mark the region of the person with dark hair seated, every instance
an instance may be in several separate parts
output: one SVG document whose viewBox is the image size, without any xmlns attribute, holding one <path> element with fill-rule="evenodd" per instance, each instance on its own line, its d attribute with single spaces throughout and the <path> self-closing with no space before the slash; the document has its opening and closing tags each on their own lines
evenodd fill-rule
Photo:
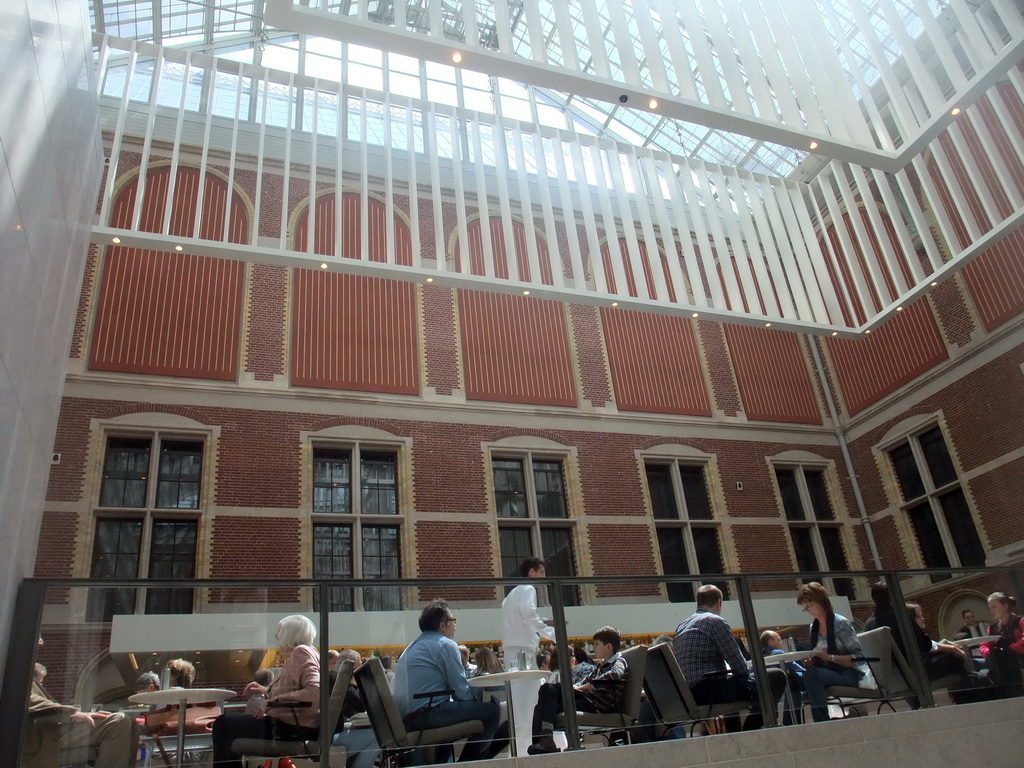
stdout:
<svg viewBox="0 0 1024 768">
<path fill-rule="evenodd" d="M 419 619 L 420 636 L 408 646 L 400 657 L 392 691 L 407 729 L 418 730 L 440 728 L 468 721 L 480 720 L 485 728 L 470 738 L 462 750 L 460 761 L 486 759 L 491 753 L 491 744 L 499 723 L 500 709 L 496 701 L 481 701 L 482 691 L 469 685 L 458 646 L 455 641 L 456 620 L 445 600 L 437 599 L 424 608 Z M 433 697 L 422 695 L 443 692 Z"/>
<path fill-rule="evenodd" d="M 594 673 L 582 685 L 574 686 L 576 709 L 583 712 L 600 713 L 615 712 L 621 704 L 624 691 L 624 685 L 628 671 L 626 662 L 619 653 L 621 635 L 615 628 L 607 626 L 598 630 L 593 636 L 594 651 L 597 659 Z M 563 711 L 563 705 L 560 684 L 545 683 L 540 689 L 533 717 L 533 742 L 528 749 L 530 755 L 554 753 L 560 751 L 553 740 L 554 722 L 558 714 Z"/>
<path fill-rule="evenodd" d="M 972 686 L 968 671 L 968 655 L 959 645 L 943 641 L 937 642 L 932 640 L 925 630 L 925 618 L 921 607 L 918 603 L 907 602 L 906 608 L 913 625 L 916 645 L 922 657 L 929 680 L 934 681 L 952 675 L 959 675 L 962 681 L 949 692 L 955 703 L 964 703 L 963 691 Z"/>
<path fill-rule="evenodd" d="M 803 681 L 814 722 L 829 721 L 826 689 L 833 686 L 858 687 L 869 672 L 867 665 L 862 661 L 863 651 L 852 622 L 839 614 L 833 609 L 828 591 L 820 583 L 812 582 L 802 586 L 798 593 L 797 602 L 813 619 L 810 629 L 810 637 L 813 651 L 804 664 Z"/>
<path fill-rule="evenodd" d="M 1022 671 L 1021 666 L 1024 662 L 1024 618 L 1014 613 L 1016 599 L 1002 592 L 994 592 L 988 598 L 988 606 L 995 622 L 989 627 L 988 635 L 994 639 L 978 647 L 981 655 L 985 660 L 985 668 L 981 674 L 983 682 L 994 685 L 997 697 L 1004 698 L 1022 695 Z"/>
<path fill-rule="evenodd" d="M 757 706 L 759 690 L 750 676 L 744 654 L 727 621 L 721 617 L 724 593 L 716 586 L 708 583 L 697 590 L 697 611 L 678 625 L 673 642 L 674 655 L 698 705 L 737 701 L 751 701 L 752 707 L 742 726 L 745 731 L 763 727 L 763 718 Z M 771 700 L 776 706 L 786 687 L 786 674 L 780 668 L 767 669 Z M 727 730 L 738 730 L 740 726 L 738 714 L 725 717 Z"/>
</svg>

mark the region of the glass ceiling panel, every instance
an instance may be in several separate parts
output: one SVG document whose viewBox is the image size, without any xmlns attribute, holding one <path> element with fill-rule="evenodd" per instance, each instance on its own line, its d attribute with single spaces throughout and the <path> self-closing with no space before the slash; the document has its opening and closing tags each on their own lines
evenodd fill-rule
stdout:
<svg viewBox="0 0 1024 768">
<path fill-rule="evenodd" d="M 806 156 L 805 152 L 580 96 L 512 83 L 442 65 L 339 43 L 332 40 L 267 28 L 257 13 L 264 3 L 246 0 L 88 0 L 95 31 L 197 51 L 331 80 L 345 79 L 377 90 L 390 86 L 395 92 L 471 109 L 493 109 L 505 116 L 660 150 L 677 155 L 773 175 L 790 176 Z M 630 55 L 636 63 L 644 83 L 651 83 L 650 67 L 644 59 L 635 14 L 647 4 L 634 8 L 630 0 L 597 0 L 600 27 L 612 77 L 622 68 L 621 55 Z M 870 66 L 864 41 L 860 39 L 848 0 L 830 0 L 839 27 L 827 23 L 832 35 L 842 35 L 857 58 L 856 65 L 869 87 L 880 75 Z M 555 67 L 565 58 L 554 16 L 553 0 L 542 0 L 535 5 L 542 12 L 541 27 L 546 46 L 545 61 Z M 512 40 L 521 55 L 532 55 L 522 2 L 509 3 Z M 571 11 L 584 0 L 568 0 L 575 48 L 583 71 L 594 73 L 593 60 L 580 45 L 586 34 L 580 14 Z M 607 14 L 608 2 L 623 2 L 629 46 L 622 50 Z M 441 3 L 445 37 L 462 40 L 465 33 L 457 8 L 446 0 Z M 477 29 L 482 41 L 498 46 L 489 4 L 478 5 Z M 895 60 L 901 50 L 875 3 L 870 22 L 886 36 L 885 54 Z M 410 29 L 429 27 L 429 0 L 407 6 L 407 23 Z M 394 20 L 392 0 L 371 0 L 367 7 L 374 19 Z M 915 35 L 923 28 L 910 2 L 899 4 L 900 18 L 912 20 Z M 349 0 L 332 0 L 328 5 L 346 15 L 357 14 L 358 4 Z M 659 19 L 655 19 L 662 55 L 668 58 Z M 944 3 L 928 0 L 928 9 L 938 14 Z M 727 89 L 720 62 L 715 58 L 723 89 Z M 673 74 L 668 87 L 678 93 Z M 690 51 L 690 40 L 683 38 L 683 45 Z"/>
</svg>

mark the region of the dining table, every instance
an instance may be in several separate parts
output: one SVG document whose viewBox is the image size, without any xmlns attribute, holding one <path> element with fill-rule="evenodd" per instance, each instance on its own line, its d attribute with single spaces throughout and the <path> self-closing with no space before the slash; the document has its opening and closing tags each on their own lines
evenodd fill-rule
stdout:
<svg viewBox="0 0 1024 768">
<path fill-rule="evenodd" d="M 469 679 L 469 686 L 479 688 L 488 688 L 503 684 L 505 688 L 508 722 L 510 757 L 515 758 L 517 753 L 513 695 L 514 683 L 529 681 L 540 681 L 549 677 L 552 672 L 536 669 L 527 669 L 525 670 L 512 670 L 496 673 L 478 675 Z"/>
<path fill-rule="evenodd" d="M 236 691 L 219 688 L 169 688 L 161 690 L 145 691 L 128 696 L 128 700 L 133 703 L 158 707 L 172 705 L 177 705 L 179 709 L 176 756 L 176 767 L 181 768 L 184 753 L 186 717 L 182 716 L 189 704 L 213 702 L 219 703 L 239 695 Z"/>
</svg>

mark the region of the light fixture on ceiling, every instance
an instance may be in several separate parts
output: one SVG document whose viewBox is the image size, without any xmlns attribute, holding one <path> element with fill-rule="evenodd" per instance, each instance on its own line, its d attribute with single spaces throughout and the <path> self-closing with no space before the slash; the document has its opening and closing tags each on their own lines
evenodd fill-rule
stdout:
<svg viewBox="0 0 1024 768">
<path fill-rule="evenodd" d="M 326 262 L 322 262 L 320 266 L 321 269 L 324 270 L 328 269 L 328 265 Z"/>
<path fill-rule="evenodd" d="M 809 145 L 809 150 L 813 150 L 817 149 L 819 145 L 817 141 L 811 141 Z"/>
<path fill-rule="evenodd" d="M 691 314 L 693 318 L 697 318 L 699 317 L 699 313 L 695 312 Z"/>
<path fill-rule="evenodd" d="M 771 322 L 767 322 L 766 324 L 765 322 L 765 328 L 773 326 Z"/>
<path fill-rule="evenodd" d="M 521 293 L 525 296 L 529 296 L 530 295 L 530 291 L 529 290 L 525 290 Z"/>
<path fill-rule="evenodd" d="M 120 244 L 121 240 L 119 237 L 113 237 L 112 239 L 112 243 L 115 244 Z"/>
<path fill-rule="evenodd" d="M 903 311 L 903 307 L 901 306 L 897 306 L 896 309 L 897 312 Z"/>
<path fill-rule="evenodd" d="M 177 245 L 173 247 L 175 251 L 179 252 L 183 251 L 183 247 L 181 245 Z"/>
<path fill-rule="evenodd" d="M 951 110 L 950 114 L 953 116 L 956 116 L 960 114 L 961 110 L 959 107 L 955 107 Z"/>
<path fill-rule="evenodd" d="M 650 109 L 655 109 L 659 106 L 659 102 L 657 101 L 658 100 L 653 98 L 649 100 L 648 105 Z"/>
<path fill-rule="evenodd" d="M 865 334 L 870 334 L 872 330 L 868 329 L 866 331 L 865 329 Z"/>
<path fill-rule="evenodd" d="M 452 54 L 451 59 L 455 64 L 461 63 L 462 59 L 462 54 L 457 51 Z"/>
<path fill-rule="evenodd" d="M 938 285 L 938 281 L 932 281 L 930 284 L 930 286 L 934 287 Z"/>
<path fill-rule="evenodd" d="M 435 278 L 430 277 L 426 278 L 426 280 L 427 283 L 431 283 L 435 280 L 433 279 Z"/>
<path fill-rule="evenodd" d="M 838 332 L 836 331 L 835 331 L 831 334 L 833 337 L 838 336 Z"/>
<path fill-rule="evenodd" d="M 618 302 L 612 302 L 611 305 L 612 307 L 616 307 L 618 306 Z"/>
</svg>

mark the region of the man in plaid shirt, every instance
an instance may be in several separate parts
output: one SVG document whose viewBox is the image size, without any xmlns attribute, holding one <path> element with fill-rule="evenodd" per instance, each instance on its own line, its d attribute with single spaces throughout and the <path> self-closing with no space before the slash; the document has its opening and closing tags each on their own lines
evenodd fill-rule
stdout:
<svg viewBox="0 0 1024 768">
<path fill-rule="evenodd" d="M 763 720 L 757 708 L 758 696 L 756 685 L 749 675 L 746 660 L 729 624 L 720 616 L 723 598 L 721 590 L 713 585 L 702 585 L 697 592 L 697 611 L 678 625 L 673 642 L 673 648 L 676 659 L 698 705 L 739 701 L 752 701 L 753 707 L 743 726 L 744 731 L 759 728 L 763 725 Z M 768 669 L 772 700 L 777 703 L 785 689 L 786 681 L 785 672 L 777 668 Z M 733 724 L 738 726 L 738 718 L 733 716 Z"/>
<path fill-rule="evenodd" d="M 621 644 L 621 634 L 613 627 L 607 626 L 597 631 L 592 638 L 596 660 L 594 672 L 581 685 L 573 686 L 577 711 L 595 713 L 605 713 L 617 711 L 621 704 L 628 670 L 626 662 L 618 652 Z M 563 707 L 560 685 L 548 683 L 541 687 L 533 717 L 533 743 L 528 749 L 529 754 L 546 754 L 560 751 L 553 741 L 554 720 Z"/>
</svg>

